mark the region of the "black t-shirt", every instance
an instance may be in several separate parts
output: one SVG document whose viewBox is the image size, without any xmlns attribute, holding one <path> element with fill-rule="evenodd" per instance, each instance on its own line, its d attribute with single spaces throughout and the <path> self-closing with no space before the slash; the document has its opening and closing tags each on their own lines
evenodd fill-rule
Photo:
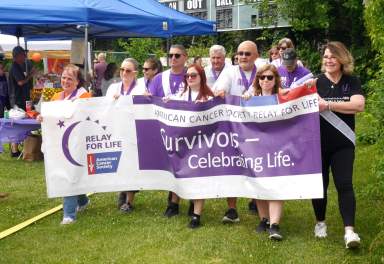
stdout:
<svg viewBox="0 0 384 264">
<path fill-rule="evenodd" d="M 8 85 L 10 102 L 12 107 L 16 104 L 19 107 L 25 110 L 25 102 L 30 100 L 30 91 L 33 87 L 33 82 L 31 80 L 20 87 L 16 82 L 26 79 L 27 74 L 25 64 L 20 65 L 15 62 L 13 62 L 9 72 Z M 32 66 L 28 60 L 28 71 L 31 71 Z"/>
<path fill-rule="evenodd" d="M 346 102 L 350 101 L 350 97 L 354 95 L 363 95 L 361 87 L 361 82 L 357 77 L 343 74 L 339 82 L 335 84 L 328 79 L 325 74 L 318 75 L 317 86 L 318 93 L 324 100 L 332 102 Z M 325 120 L 326 119 L 321 118 L 320 123 L 322 140 L 322 144 L 326 143 L 327 144 L 338 145 L 342 144 L 343 145 L 352 143 L 345 136 Z M 355 129 L 355 114 L 346 114 L 335 112 L 334 113 L 341 119 L 353 130 Z"/>
</svg>

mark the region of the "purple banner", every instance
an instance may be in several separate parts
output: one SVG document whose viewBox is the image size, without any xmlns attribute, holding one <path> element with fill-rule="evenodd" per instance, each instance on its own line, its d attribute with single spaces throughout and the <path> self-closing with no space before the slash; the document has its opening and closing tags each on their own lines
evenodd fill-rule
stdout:
<svg viewBox="0 0 384 264">
<path fill-rule="evenodd" d="M 166 124 L 156 119 L 136 120 L 136 129 L 140 170 L 164 170 L 173 173 L 176 178 L 185 178 L 214 176 L 237 175 L 252 177 L 270 177 L 321 173 L 320 139 L 319 128 L 319 112 L 310 112 L 270 122 L 236 122 L 220 119 L 220 110 L 217 122 L 211 121 L 204 125 L 178 126 Z M 181 113 L 185 111 L 206 111 L 214 107 L 226 104 L 232 106 L 241 104 L 239 98 L 233 97 L 222 99 L 216 99 L 203 104 L 173 101 L 165 103 L 157 98 L 148 98 L 136 97 L 133 104 L 146 104 L 151 103 L 164 109 L 171 110 L 175 113 Z M 297 102 L 297 109 L 305 103 Z M 180 114 L 178 122 L 185 122 Z M 264 106 L 258 106 L 259 113 Z M 267 96 L 265 100 L 272 101 Z M 268 113 L 274 113 L 271 109 Z M 173 118 L 178 117 L 174 113 Z"/>
</svg>

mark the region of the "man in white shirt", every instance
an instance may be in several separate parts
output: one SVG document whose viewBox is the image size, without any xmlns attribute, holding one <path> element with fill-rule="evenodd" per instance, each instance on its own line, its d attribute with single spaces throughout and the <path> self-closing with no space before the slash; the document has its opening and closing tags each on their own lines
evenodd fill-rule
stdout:
<svg viewBox="0 0 384 264">
<path fill-rule="evenodd" d="M 258 55 L 257 45 L 253 42 L 248 40 L 243 42 L 239 45 L 237 50 L 238 62 L 239 64 L 229 68 L 226 68 L 220 75 L 213 87 L 214 95 L 224 97 L 226 94 L 240 96 L 249 89 L 253 82 L 256 76 L 256 69 L 255 60 L 257 59 Z M 225 214 L 222 220 L 225 223 L 234 223 L 240 221 L 236 208 L 237 198 L 233 197 L 227 198 L 228 206 L 229 208 Z"/>
<path fill-rule="evenodd" d="M 213 90 L 216 96 L 225 96 L 226 94 L 240 96 L 246 91 L 247 91 L 252 84 L 255 78 L 256 74 L 256 70 L 255 60 L 257 59 L 258 55 L 257 45 L 253 42 L 248 40 L 243 42 L 239 45 L 237 50 L 238 60 L 239 64 L 232 67 L 226 68 L 220 75 L 218 79 L 214 85 L 212 90 Z"/>
<path fill-rule="evenodd" d="M 212 89 L 216 81 L 222 72 L 225 68 L 231 67 L 231 65 L 225 63 L 225 61 L 226 51 L 224 47 L 220 45 L 214 45 L 210 48 L 209 52 L 211 65 L 210 65 L 204 68 L 207 79 L 207 85 Z"/>
</svg>

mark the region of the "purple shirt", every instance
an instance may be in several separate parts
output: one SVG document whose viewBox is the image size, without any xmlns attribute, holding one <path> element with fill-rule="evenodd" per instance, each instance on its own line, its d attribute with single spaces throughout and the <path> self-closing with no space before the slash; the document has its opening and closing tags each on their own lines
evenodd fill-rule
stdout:
<svg viewBox="0 0 384 264">
<path fill-rule="evenodd" d="M 106 70 L 107 64 L 104 62 L 100 62 L 96 64 L 95 64 L 94 68 L 96 79 L 96 84 L 95 82 L 96 89 L 100 89 L 101 87 L 101 82 L 104 76 L 104 74 Z"/>
<path fill-rule="evenodd" d="M 162 83 L 162 73 L 158 73 L 153 79 L 150 83 L 149 85 L 149 89 L 150 93 L 154 96 L 163 97 L 165 96 Z M 184 80 L 185 74 L 184 72 L 180 74 L 173 74 L 171 71 L 169 80 L 170 86 L 171 94 L 176 94 L 179 90 L 184 88 Z"/>
<path fill-rule="evenodd" d="M 281 82 L 282 88 L 290 88 L 291 84 L 296 81 L 300 79 L 310 73 L 310 72 L 307 68 L 300 66 L 297 65 L 297 66 L 293 72 L 288 72 L 287 68 L 283 65 L 279 67 L 278 68 L 278 72 L 281 78 Z"/>
</svg>

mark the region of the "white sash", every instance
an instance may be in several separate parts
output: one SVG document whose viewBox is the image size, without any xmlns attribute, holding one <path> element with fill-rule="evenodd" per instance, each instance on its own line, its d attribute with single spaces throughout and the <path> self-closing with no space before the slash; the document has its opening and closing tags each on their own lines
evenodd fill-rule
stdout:
<svg viewBox="0 0 384 264">
<path fill-rule="evenodd" d="M 320 115 L 328 122 L 338 130 L 346 137 L 355 145 L 355 139 L 356 137 L 354 131 L 339 117 L 331 111 L 327 110 L 320 113 Z"/>
<path fill-rule="evenodd" d="M 308 74 L 301 78 L 291 83 L 290 88 L 295 88 L 301 85 L 306 81 L 314 77 L 312 73 L 308 73 Z"/>
<path fill-rule="evenodd" d="M 170 69 L 166 70 L 167 71 L 162 72 L 162 84 L 164 95 L 165 97 L 171 94 L 172 94 L 170 87 Z"/>
</svg>

